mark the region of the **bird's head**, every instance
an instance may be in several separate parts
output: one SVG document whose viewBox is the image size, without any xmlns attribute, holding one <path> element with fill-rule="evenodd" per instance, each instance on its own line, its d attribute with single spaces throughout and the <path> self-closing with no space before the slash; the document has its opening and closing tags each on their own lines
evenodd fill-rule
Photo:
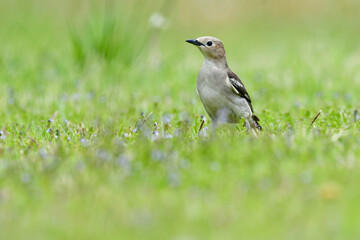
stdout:
<svg viewBox="0 0 360 240">
<path fill-rule="evenodd" d="M 214 37 L 207 36 L 205 37 L 200 37 L 196 39 L 190 39 L 185 41 L 198 47 L 200 51 L 201 51 L 205 58 L 219 60 L 226 60 L 226 55 L 223 43 L 218 39 Z"/>
</svg>

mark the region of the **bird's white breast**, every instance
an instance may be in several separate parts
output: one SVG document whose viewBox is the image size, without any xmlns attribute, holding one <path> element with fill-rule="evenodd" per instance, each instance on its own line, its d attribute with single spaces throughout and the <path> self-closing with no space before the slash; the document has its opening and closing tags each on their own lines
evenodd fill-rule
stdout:
<svg viewBox="0 0 360 240">
<path fill-rule="evenodd" d="M 197 82 L 197 91 L 204 106 L 209 115 L 214 119 L 219 117 L 218 114 L 229 114 L 229 110 L 227 107 L 228 100 L 223 88 L 225 87 L 225 81 L 227 76 L 225 72 L 213 65 L 204 63 L 198 75 Z"/>
<path fill-rule="evenodd" d="M 198 75 L 197 80 L 197 91 L 204 106 L 206 110 L 212 119 L 219 123 L 230 122 L 237 122 L 240 117 L 248 118 L 252 114 L 249 106 L 246 99 L 240 97 L 233 89 L 230 82 L 226 71 L 222 68 L 215 65 L 210 62 L 205 61 Z"/>
</svg>

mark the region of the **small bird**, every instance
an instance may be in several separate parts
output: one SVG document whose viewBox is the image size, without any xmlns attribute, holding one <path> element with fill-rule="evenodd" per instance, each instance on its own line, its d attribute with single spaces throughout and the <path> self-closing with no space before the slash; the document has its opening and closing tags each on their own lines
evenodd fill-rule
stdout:
<svg viewBox="0 0 360 240">
<path fill-rule="evenodd" d="M 185 40 L 190 43 L 198 47 L 204 57 L 204 62 L 198 74 L 196 88 L 202 102 L 214 125 L 226 123 L 238 123 L 241 118 L 245 119 L 245 126 L 247 131 L 252 130 L 256 134 L 257 130 L 261 130 L 262 128 L 258 122 L 261 120 L 254 114 L 251 99 L 244 85 L 236 74 L 232 72 L 228 66 L 226 59 L 226 55 L 223 43 L 217 38 L 207 36 L 194 39 Z"/>
</svg>

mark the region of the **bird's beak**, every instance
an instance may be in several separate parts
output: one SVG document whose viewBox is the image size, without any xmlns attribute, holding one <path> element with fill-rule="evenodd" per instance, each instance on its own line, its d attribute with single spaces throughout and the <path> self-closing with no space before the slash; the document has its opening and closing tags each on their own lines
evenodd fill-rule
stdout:
<svg viewBox="0 0 360 240">
<path fill-rule="evenodd" d="M 187 42 L 197 46 L 201 46 L 205 45 L 203 44 L 202 43 L 195 39 L 190 39 L 185 41 Z"/>
</svg>

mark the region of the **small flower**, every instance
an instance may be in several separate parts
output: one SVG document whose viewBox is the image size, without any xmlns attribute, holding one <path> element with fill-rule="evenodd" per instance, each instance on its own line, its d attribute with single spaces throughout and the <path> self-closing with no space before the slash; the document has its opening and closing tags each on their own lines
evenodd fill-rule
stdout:
<svg viewBox="0 0 360 240">
<path fill-rule="evenodd" d="M 200 133 L 199 131 L 199 136 L 203 137 L 207 137 L 208 135 L 208 127 L 203 127 L 205 128 L 201 129 Z"/>
<path fill-rule="evenodd" d="M 163 118 L 163 123 L 165 124 L 169 124 L 170 122 L 170 117 L 168 115 L 164 115 Z"/>
<path fill-rule="evenodd" d="M 150 140 L 153 141 L 157 140 L 159 137 L 159 132 L 156 130 L 151 133 L 154 133 L 150 136 Z"/>
<path fill-rule="evenodd" d="M 167 133 L 165 133 L 164 138 L 165 139 L 172 139 L 173 137 L 171 134 Z"/>
</svg>

